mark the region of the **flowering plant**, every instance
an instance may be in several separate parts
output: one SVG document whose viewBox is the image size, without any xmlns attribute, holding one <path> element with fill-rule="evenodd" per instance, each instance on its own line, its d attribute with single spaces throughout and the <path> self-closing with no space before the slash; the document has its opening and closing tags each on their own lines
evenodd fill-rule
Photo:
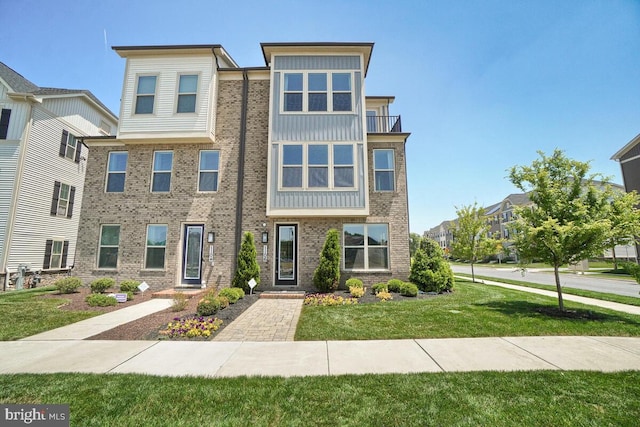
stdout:
<svg viewBox="0 0 640 427">
<path fill-rule="evenodd" d="M 392 299 L 392 295 L 390 292 L 386 291 L 381 291 L 377 293 L 376 296 L 382 302 L 387 301 Z"/>
<path fill-rule="evenodd" d="M 176 317 L 169 323 L 165 329 L 161 331 L 161 334 L 166 335 L 170 338 L 174 338 L 185 337 L 190 338 L 199 337 L 203 337 L 207 338 L 211 336 L 213 332 L 217 331 L 223 323 L 223 321 L 217 318 L 193 317 L 180 318 Z"/>
<path fill-rule="evenodd" d="M 327 294 L 317 293 L 305 296 L 304 305 L 319 306 L 325 306 L 348 305 L 357 304 L 358 302 L 357 298 L 346 298 L 333 294 Z"/>
</svg>

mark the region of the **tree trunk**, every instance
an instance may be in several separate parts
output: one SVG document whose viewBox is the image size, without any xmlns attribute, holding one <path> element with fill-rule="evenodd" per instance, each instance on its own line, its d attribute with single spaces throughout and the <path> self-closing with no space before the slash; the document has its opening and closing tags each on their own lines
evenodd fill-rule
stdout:
<svg viewBox="0 0 640 427">
<path fill-rule="evenodd" d="M 554 270 L 556 285 L 558 295 L 558 299 L 560 311 L 565 311 L 563 302 L 562 291 L 560 283 L 559 266 L 555 265 Z"/>
<path fill-rule="evenodd" d="M 471 263 L 471 267 L 472 277 L 472 282 L 475 283 L 474 269 L 474 265 L 472 261 Z"/>
<path fill-rule="evenodd" d="M 617 270 L 618 268 L 617 257 L 616 259 L 615 244 L 612 248 L 612 253 L 614 264 L 614 270 Z"/>
</svg>

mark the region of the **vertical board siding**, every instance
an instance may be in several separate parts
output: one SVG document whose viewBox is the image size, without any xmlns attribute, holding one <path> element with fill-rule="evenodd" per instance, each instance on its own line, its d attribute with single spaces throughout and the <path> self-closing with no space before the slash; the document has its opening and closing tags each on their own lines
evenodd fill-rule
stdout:
<svg viewBox="0 0 640 427">
<path fill-rule="evenodd" d="M 128 64 L 125 78 L 121 110 L 119 133 L 154 132 L 189 132 L 206 133 L 211 124 L 209 118 L 213 105 L 212 95 L 213 91 L 215 66 L 213 56 L 181 57 L 143 58 L 131 58 L 127 60 Z M 178 75 L 191 73 L 198 74 L 199 78 L 196 102 L 196 113 L 177 114 L 176 110 L 178 83 Z M 153 114 L 134 115 L 137 75 L 157 75 Z"/>
<path fill-rule="evenodd" d="M 10 209 L 12 202 L 17 167 L 20 149 L 19 143 L 15 143 L 0 142 L 0 260 L 2 260 L 4 251 L 7 233 L 8 220 Z"/>
<path fill-rule="evenodd" d="M 358 56 L 326 55 L 303 56 L 305 55 L 296 55 L 294 56 L 275 56 L 274 60 L 273 69 L 278 71 L 283 70 L 306 70 L 321 69 L 344 70 L 361 70 L 360 57 Z"/>
<path fill-rule="evenodd" d="M 117 123 L 105 115 L 99 112 L 87 101 L 81 97 L 65 97 L 63 98 L 48 98 L 43 101 L 43 107 L 50 111 L 77 129 L 85 133 L 81 136 L 94 136 L 101 135 L 100 128 L 100 123 L 102 119 L 110 125 L 112 134 L 114 134 Z"/>
<path fill-rule="evenodd" d="M 11 114 L 9 122 L 8 132 L 6 140 L 17 141 L 21 139 L 23 135 L 24 129 L 28 121 L 29 115 L 29 106 L 27 102 L 15 102 L 10 100 L 7 102 L 2 101 L 2 108 L 11 110 Z M 0 140 L 0 142 L 5 141 L 5 140 Z"/>
</svg>

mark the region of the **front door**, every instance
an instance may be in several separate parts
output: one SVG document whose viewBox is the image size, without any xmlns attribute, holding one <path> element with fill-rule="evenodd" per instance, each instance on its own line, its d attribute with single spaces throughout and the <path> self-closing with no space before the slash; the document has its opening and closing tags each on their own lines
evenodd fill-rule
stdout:
<svg viewBox="0 0 640 427">
<path fill-rule="evenodd" d="M 202 278 L 202 257 L 203 243 L 204 225 L 198 224 L 185 224 L 184 229 L 183 256 L 182 267 L 182 284 L 195 284 L 200 285 Z"/>
<path fill-rule="evenodd" d="M 282 286 L 297 286 L 297 225 L 293 224 L 277 224 L 276 229 L 277 242 L 276 255 L 275 284 Z"/>
</svg>

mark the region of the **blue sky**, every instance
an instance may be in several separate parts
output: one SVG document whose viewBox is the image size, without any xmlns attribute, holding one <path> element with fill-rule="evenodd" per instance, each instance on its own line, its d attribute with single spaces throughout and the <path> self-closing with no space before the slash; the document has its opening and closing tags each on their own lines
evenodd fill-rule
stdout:
<svg viewBox="0 0 640 427">
<path fill-rule="evenodd" d="M 609 158 L 640 132 L 640 0 L 591 0 L 380 1 L 376 0 L 274 1 L 165 1 L 1 0 L 0 29 L 0 60 L 39 86 L 90 90 L 118 115 L 125 61 L 112 52 L 111 46 L 170 44 L 222 44 L 240 66 L 264 66 L 259 42 L 310 41 L 363 41 L 375 43 L 366 84 L 367 95 L 395 95 L 392 114 L 401 114 L 404 130 L 412 133 L 407 143 L 410 216 L 411 230 L 419 233 L 455 216 L 455 207 L 472 203 L 489 205 L 518 190 L 506 179 L 509 166 L 531 164 L 540 149 L 547 154 L 559 147 L 571 158 L 592 162 L 592 170 L 612 177 L 613 182 L 622 183 L 619 165 Z"/>
</svg>

